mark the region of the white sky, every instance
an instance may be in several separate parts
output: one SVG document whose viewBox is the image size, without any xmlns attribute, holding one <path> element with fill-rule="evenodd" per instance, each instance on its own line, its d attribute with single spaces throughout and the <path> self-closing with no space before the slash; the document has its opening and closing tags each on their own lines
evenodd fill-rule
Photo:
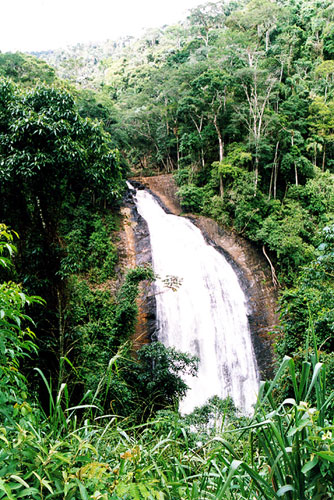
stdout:
<svg viewBox="0 0 334 500">
<path fill-rule="evenodd" d="M 143 28 L 157 27 L 167 24 L 175 23 L 185 17 L 187 9 L 195 7 L 206 2 L 206 0 L 86 0 L 0 0 L 0 51 L 29 51 L 55 49 L 80 42 L 97 41 L 108 39 L 115 39 L 122 35 L 138 35 Z"/>
</svg>

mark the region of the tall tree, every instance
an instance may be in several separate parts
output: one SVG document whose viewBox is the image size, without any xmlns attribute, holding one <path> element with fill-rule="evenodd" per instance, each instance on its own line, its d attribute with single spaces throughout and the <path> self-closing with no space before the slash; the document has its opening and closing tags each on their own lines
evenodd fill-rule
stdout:
<svg viewBox="0 0 334 500">
<path fill-rule="evenodd" d="M 240 117 L 246 124 L 249 135 L 250 142 L 254 149 L 255 191 L 256 192 L 258 183 L 260 158 L 260 149 L 261 141 L 266 129 L 268 116 L 268 110 L 271 98 L 278 80 L 277 77 L 265 70 L 258 67 L 257 60 L 252 67 L 238 71 L 237 76 L 241 86 L 243 88 L 246 98 L 246 106 L 239 108 Z"/>
</svg>

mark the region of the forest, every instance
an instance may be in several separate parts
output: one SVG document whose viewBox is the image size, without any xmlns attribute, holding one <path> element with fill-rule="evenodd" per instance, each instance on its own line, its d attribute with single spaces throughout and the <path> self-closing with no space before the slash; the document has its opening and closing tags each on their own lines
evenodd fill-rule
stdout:
<svg viewBox="0 0 334 500">
<path fill-rule="evenodd" d="M 131 37 L 99 44 L 81 44 L 61 50 L 35 53 L 0 53 L 0 499 L 73 500 L 172 500 L 249 499 L 324 500 L 334 498 L 334 9 L 332 0 L 225 0 L 198 5 L 181 23 L 149 30 L 139 39 Z M 253 416 L 240 415 L 231 400 L 215 397 L 189 415 L 181 416 L 177 405 L 188 389 L 181 375 L 196 372 L 197 359 L 156 342 L 145 345 L 134 355 L 131 342 L 138 314 L 137 301 L 140 284 L 156 280 L 151 267 L 122 268 L 118 234 L 122 221 L 121 209 L 129 177 L 159 175 L 163 172 L 174 176 L 183 213 L 202 214 L 250 241 L 268 259 L 278 296 L 279 326 L 271 333 L 275 362 L 273 379 L 262 382 Z"/>
</svg>

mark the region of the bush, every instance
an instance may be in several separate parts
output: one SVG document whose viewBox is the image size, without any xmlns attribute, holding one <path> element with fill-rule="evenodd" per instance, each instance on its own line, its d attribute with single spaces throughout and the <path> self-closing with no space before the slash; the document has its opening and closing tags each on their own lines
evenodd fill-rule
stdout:
<svg viewBox="0 0 334 500">
<path fill-rule="evenodd" d="M 178 197 L 179 196 L 182 209 L 187 212 L 200 213 L 203 208 L 203 196 L 204 196 L 202 188 L 196 186 L 192 184 L 182 186 L 177 192 Z"/>
<path fill-rule="evenodd" d="M 180 187 L 191 182 L 192 176 L 193 178 L 193 173 L 191 169 L 189 167 L 185 167 L 177 170 L 174 174 L 174 178 L 177 186 Z"/>
<path fill-rule="evenodd" d="M 278 350 L 281 355 L 290 354 L 298 349 L 298 347 L 305 348 L 305 334 L 309 331 L 311 318 L 317 341 L 322 350 L 330 352 L 334 349 L 334 282 L 332 272 L 334 264 L 333 248 L 334 236 L 334 226 L 327 226 L 320 234 L 321 244 L 318 248 L 312 261 L 306 266 L 301 269 L 300 274 L 292 289 L 283 292 L 280 299 L 280 306 L 281 326 L 284 332 L 284 336 L 278 344 Z"/>
<path fill-rule="evenodd" d="M 26 295 L 19 284 L 11 282 L 0 283 L 0 406 L 0 418 L 2 423 L 8 423 L 19 409 L 25 412 L 30 413 L 30 405 L 26 402 L 27 380 L 21 372 L 20 362 L 37 350 L 34 333 L 28 328 L 32 323 L 31 318 L 25 314 L 25 308 L 33 303 L 43 303 L 41 298 Z M 12 263 L 12 258 L 17 249 L 13 244 L 13 233 L 4 224 L 0 224 L 0 267 L 10 267 Z"/>
</svg>

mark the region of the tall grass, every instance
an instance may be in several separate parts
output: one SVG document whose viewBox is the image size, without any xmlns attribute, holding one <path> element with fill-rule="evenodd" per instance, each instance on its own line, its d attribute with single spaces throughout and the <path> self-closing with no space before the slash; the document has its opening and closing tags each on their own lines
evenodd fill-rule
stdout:
<svg viewBox="0 0 334 500">
<path fill-rule="evenodd" d="M 190 426 L 187 420 L 172 412 L 161 412 L 156 419 L 141 425 L 131 426 L 115 415 L 99 415 L 97 406 L 83 402 L 75 408 L 68 408 L 68 395 L 66 385 L 61 385 L 56 395 L 44 377 L 50 397 L 50 406 L 48 415 L 24 403 L 17 411 L 16 423 L 0 429 L 0 499 L 77 500 L 254 500 L 284 499 L 289 500 L 326 500 L 334 497 L 334 455 L 333 422 L 328 421 L 328 409 L 333 396 L 326 396 L 326 369 L 320 362 L 315 344 L 299 368 L 289 356 L 284 359 L 274 379 L 262 385 L 254 417 L 236 429 L 236 420 L 224 414 L 224 426 L 220 429 L 207 429 L 205 438 Z M 277 388 L 283 379 L 288 382 L 292 393 L 283 401 L 277 404 Z M 108 372 L 100 383 L 100 390 L 108 384 Z M 117 357 L 110 361 L 117 364 Z M 77 412 L 85 415 L 78 418 Z"/>
<path fill-rule="evenodd" d="M 230 484 L 237 482 L 247 474 L 249 483 L 249 495 L 241 498 L 253 498 L 298 500 L 315 499 L 323 500 L 333 498 L 334 494 L 334 441 L 332 437 L 333 423 L 326 418 L 334 393 L 326 397 L 326 367 L 320 362 L 314 332 L 312 332 L 313 350 L 310 354 L 308 344 L 306 352 L 309 359 L 304 359 L 298 374 L 295 361 L 289 357 L 285 357 L 273 381 L 264 383 L 261 387 L 253 421 L 243 430 L 250 435 L 249 461 L 242 460 L 226 442 L 225 446 L 232 459 L 229 475 Z M 291 396 L 278 405 L 276 398 L 277 386 L 283 379 L 288 380 L 291 387 Z"/>
</svg>

